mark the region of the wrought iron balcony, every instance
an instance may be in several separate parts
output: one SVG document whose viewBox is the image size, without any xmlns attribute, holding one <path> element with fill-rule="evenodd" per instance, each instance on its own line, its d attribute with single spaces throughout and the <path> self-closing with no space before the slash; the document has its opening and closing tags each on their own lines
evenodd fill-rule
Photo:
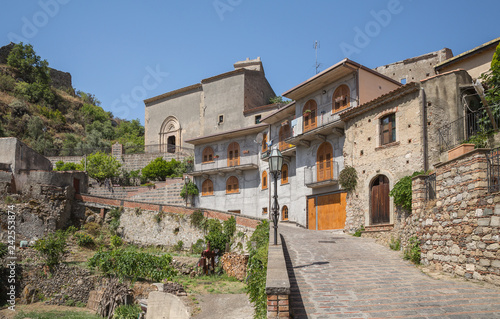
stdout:
<svg viewBox="0 0 500 319">
<path fill-rule="evenodd" d="M 290 144 L 297 145 L 301 144 L 305 146 L 309 146 L 311 141 L 319 139 L 322 140 L 326 140 L 326 136 L 331 134 L 335 134 L 339 136 L 344 135 L 344 123 L 340 119 L 339 113 L 332 114 L 329 112 L 324 113 L 320 114 L 316 117 L 317 125 L 315 128 L 304 131 L 302 125 L 302 118 L 293 129 L 293 136 L 284 140 Z"/>
</svg>

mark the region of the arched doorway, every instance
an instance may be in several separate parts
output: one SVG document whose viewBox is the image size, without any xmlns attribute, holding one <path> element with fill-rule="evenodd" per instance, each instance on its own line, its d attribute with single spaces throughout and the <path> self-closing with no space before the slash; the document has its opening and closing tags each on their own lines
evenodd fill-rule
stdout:
<svg viewBox="0 0 500 319">
<path fill-rule="evenodd" d="M 159 139 L 160 149 L 161 152 L 175 153 L 177 148 L 180 146 L 181 130 L 180 125 L 177 119 L 172 116 L 166 118 L 161 127 Z"/>
<path fill-rule="evenodd" d="M 389 182 L 388 178 L 384 175 L 377 175 L 373 180 L 370 187 L 370 212 L 371 216 L 370 220 L 372 225 L 379 224 L 386 224 L 390 223 L 389 188 Z"/>
<path fill-rule="evenodd" d="M 288 219 L 288 208 L 285 204 L 282 208 L 282 219 L 283 221 L 287 221 Z"/>
</svg>

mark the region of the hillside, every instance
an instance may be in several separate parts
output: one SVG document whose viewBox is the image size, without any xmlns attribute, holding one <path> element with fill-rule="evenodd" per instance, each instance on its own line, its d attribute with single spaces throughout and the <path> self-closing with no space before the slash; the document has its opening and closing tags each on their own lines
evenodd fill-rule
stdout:
<svg viewBox="0 0 500 319">
<path fill-rule="evenodd" d="M 17 45 L 10 45 L 9 61 L 0 60 L 0 70 L 0 137 L 12 136 L 21 140 L 37 151 L 47 156 L 60 155 L 77 155 L 88 154 L 98 150 L 107 151 L 115 141 L 123 144 L 126 153 L 142 152 L 144 148 L 144 128 L 138 120 L 129 121 L 114 117 L 111 112 L 107 112 L 102 108 L 99 100 L 92 94 L 79 91 L 71 87 L 55 87 L 56 79 L 52 80 L 53 74 L 62 72 L 48 68 L 48 62 L 37 56 L 32 47 L 21 43 Z M 67 77 L 71 80 L 71 76 L 66 73 Z"/>
</svg>

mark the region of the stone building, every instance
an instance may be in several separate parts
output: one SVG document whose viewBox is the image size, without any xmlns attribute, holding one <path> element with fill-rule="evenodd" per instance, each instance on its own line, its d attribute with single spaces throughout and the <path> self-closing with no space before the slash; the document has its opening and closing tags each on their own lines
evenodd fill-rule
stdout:
<svg viewBox="0 0 500 319">
<path fill-rule="evenodd" d="M 344 162 L 357 170 L 358 182 L 356 190 L 349 195 L 347 202 L 347 214 L 346 229 L 353 231 L 362 225 L 367 231 L 391 228 L 397 217 L 389 192 L 398 180 L 417 171 L 434 170 L 434 164 L 439 162 L 446 154 L 440 144 L 440 128 L 465 116 L 466 110 L 461 98 L 463 93 L 462 87 L 472 83 L 472 78 L 463 70 L 458 70 L 417 82 L 412 82 L 348 111 L 341 114 L 341 118 L 345 125 Z"/>
<path fill-rule="evenodd" d="M 145 145 L 158 145 L 162 151 L 175 152 L 177 148 L 182 147 L 192 148 L 186 140 L 246 127 L 259 123 L 261 118 L 278 107 L 276 104 L 269 104 L 269 100 L 276 95 L 266 79 L 261 59 L 241 61 L 234 64 L 234 70 L 212 77 L 203 80 L 199 83 L 150 98 L 145 100 Z"/>
</svg>

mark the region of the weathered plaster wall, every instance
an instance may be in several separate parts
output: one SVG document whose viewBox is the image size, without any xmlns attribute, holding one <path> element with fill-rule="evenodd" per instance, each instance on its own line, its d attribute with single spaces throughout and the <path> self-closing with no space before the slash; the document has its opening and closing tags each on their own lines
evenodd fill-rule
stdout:
<svg viewBox="0 0 500 319">
<path fill-rule="evenodd" d="M 473 79 L 479 78 L 481 74 L 486 72 L 490 70 L 492 58 L 496 48 L 496 46 L 493 46 L 483 51 L 469 57 L 461 59 L 447 65 L 438 68 L 438 73 L 442 74 L 451 71 L 455 70 L 460 69 L 466 70 Z"/>
<path fill-rule="evenodd" d="M 0 138 L 0 148 L 3 152 L 0 152 L 0 163 L 10 165 L 12 170 L 16 175 L 21 170 L 52 170 L 52 165 L 50 161 L 27 146 L 16 138 L 12 137 L 7 137 L 3 138 Z"/>
<path fill-rule="evenodd" d="M 434 66 L 439 63 L 451 58 L 453 54 L 451 50 L 445 47 L 444 49 L 419 56 L 407 59 L 375 68 L 376 71 L 389 77 L 399 82 L 403 79 L 405 79 L 407 83 L 412 82 L 416 82 L 429 77 L 435 75 Z"/>
</svg>

